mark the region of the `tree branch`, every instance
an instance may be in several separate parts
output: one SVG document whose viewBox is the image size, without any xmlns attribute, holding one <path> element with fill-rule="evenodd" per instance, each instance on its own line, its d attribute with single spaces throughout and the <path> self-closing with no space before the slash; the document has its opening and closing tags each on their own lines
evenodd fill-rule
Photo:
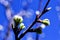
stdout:
<svg viewBox="0 0 60 40">
<path fill-rule="evenodd" d="M 43 28 L 39 27 L 34 29 L 29 29 L 28 32 L 31 32 L 42 33 L 42 29 Z"/>
<path fill-rule="evenodd" d="M 41 16 L 40 14 L 38 18 L 37 17 L 35 19 L 33 23 L 22 33 L 19 37 L 20 40 L 27 32 L 28 32 L 30 28 L 32 28 L 35 23 L 36 23 L 39 17 L 40 18 L 46 11 L 45 10 L 47 6 L 50 1 L 51 0 L 48 0 L 48 1 L 45 6 L 41 14 Z"/>
<path fill-rule="evenodd" d="M 44 14 L 46 14 L 44 13 L 48 11 L 45 11 L 50 1 L 51 0 L 48 0 L 42 12 L 39 17 L 39 18 Z"/>
<path fill-rule="evenodd" d="M 28 31 L 36 22 L 37 19 L 35 19 L 35 20 L 24 32 L 20 35 L 19 39 L 21 39 Z"/>
</svg>

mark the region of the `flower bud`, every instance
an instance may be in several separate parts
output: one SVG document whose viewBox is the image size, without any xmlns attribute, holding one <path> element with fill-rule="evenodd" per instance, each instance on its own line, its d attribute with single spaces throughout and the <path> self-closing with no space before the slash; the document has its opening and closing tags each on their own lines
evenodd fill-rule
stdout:
<svg viewBox="0 0 60 40">
<path fill-rule="evenodd" d="M 43 30 L 46 26 L 45 24 L 41 24 L 40 26 Z"/>
<path fill-rule="evenodd" d="M 20 29 L 24 29 L 25 28 L 24 23 L 20 23 Z"/>
<path fill-rule="evenodd" d="M 36 29 L 36 32 L 39 34 L 43 33 L 42 32 L 42 28 L 40 27 Z"/>
<path fill-rule="evenodd" d="M 40 11 L 36 11 L 36 15 L 39 15 L 40 13 Z"/>
<path fill-rule="evenodd" d="M 50 7 L 45 10 L 50 10 L 52 8 Z"/>
<path fill-rule="evenodd" d="M 50 21 L 47 19 L 45 19 L 41 22 L 47 26 L 48 25 L 50 25 Z"/>
<path fill-rule="evenodd" d="M 15 23 L 19 23 L 23 22 L 23 18 L 21 16 L 15 15 L 13 18 L 13 19 Z"/>
</svg>

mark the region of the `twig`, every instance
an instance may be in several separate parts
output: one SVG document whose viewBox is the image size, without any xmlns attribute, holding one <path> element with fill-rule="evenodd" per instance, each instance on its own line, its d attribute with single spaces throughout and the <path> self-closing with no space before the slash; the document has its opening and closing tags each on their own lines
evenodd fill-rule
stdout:
<svg viewBox="0 0 60 40">
<path fill-rule="evenodd" d="M 38 18 L 37 19 L 37 15 L 33 23 L 22 33 L 19 37 L 20 40 L 26 33 L 27 33 L 30 28 L 32 28 L 37 21 L 38 19 L 39 18 L 45 13 L 45 10 L 47 6 L 50 1 L 51 0 L 48 0 L 48 1 L 45 6 L 41 14 L 41 16 L 40 14 Z"/>
<path fill-rule="evenodd" d="M 35 21 L 30 25 L 32 26 L 30 26 L 20 35 L 19 39 L 21 39 L 28 31 L 36 22 L 36 18 Z"/>
<path fill-rule="evenodd" d="M 48 0 L 40 16 L 39 15 L 39 19 L 43 14 L 45 14 L 46 11 L 47 13 L 46 9 L 50 1 L 51 0 Z"/>
<path fill-rule="evenodd" d="M 43 28 L 39 27 L 34 29 L 29 29 L 28 32 L 38 32 L 39 30 L 39 34 L 42 33 L 42 29 Z"/>
<path fill-rule="evenodd" d="M 17 25 L 16 27 L 17 23 L 15 26 L 15 27 L 16 28 L 12 28 L 14 32 L 15 36 L 15 39 L 18 40 L 19 40 L 24 37 L 24 35 L 28 32 L 36 32 L 36 31 L 41 29 L 37 28 L 35 29 L 31 29 L 34 25 L 35 24 L 37 23 L 35 22 L 41 22 L 42 24 L 41 20 L 39 20 L 40 17 L 48 11 L 49 10 L 46 10 L 47 5 L 49 4 L 50 0 L 48 0 L 41 14 L 40 15 L 36 15 L 36 17 L 32 24 L 19 36 L 19 37 L 18 39 L 18 34 L 19 34 L 21 30 L 18 30 Z M 3 4 L 6 8 L 6 10 L 10 9 L 10 6 L 8 5 Z M 8 27 L 9 29 L 7 33 L 8 35 L 5 37 L 7 38 L 9 34 L 10 30 L 10 26 Z M 9 22 L 9 26 L 10 24 L 10 20 L 8 20 Z M 13 25 L 11 26 L 13 27 Z M 40 6 L 39 7 L 40 9 Z M 40 11 L 40 10 L 39 9 L 39 11 Z M 11 13 L 12 13 L 12 12 L 11 11 Z"/>
</svg>

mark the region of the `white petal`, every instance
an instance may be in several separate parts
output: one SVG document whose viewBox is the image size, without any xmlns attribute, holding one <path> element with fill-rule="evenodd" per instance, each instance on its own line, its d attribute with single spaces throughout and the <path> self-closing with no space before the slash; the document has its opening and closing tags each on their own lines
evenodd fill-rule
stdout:
<svg viewBox="0 0 60 40">
<path fill-rule="evenodd" d="M 44 29 L 46 26 L 47 25 L 41 24 L 41 28 Z"/>
<path fill-rule="evenodd" d="M 52 8 L 50 7 L 48 8 L 46 9 L 49 10 Z"/>
<path fill-rule="evenodd" d="M 15 15 L 14 18 L 24 19 L 20 16 L 18 15 Z"/>
<path fill-rule="evenodd" d="M 48 23 L 50 26 L 50 20 L 48 19 L 43 19 L 49 22 Z"/>
<path fill-rule="evenodd" d="M 22 25 L 24 26 L 24 23 L 19 24 Z"/>
<path fill-rule="evenodd" d="M 36 11 L 36 15 L 39 15 L 41 13 L 38 11 Z"/>
</svg>

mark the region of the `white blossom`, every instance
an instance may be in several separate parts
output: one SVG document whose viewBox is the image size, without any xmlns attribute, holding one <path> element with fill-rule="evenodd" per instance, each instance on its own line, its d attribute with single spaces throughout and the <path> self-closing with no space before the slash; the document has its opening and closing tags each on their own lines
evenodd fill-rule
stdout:
<svg viewBox="0 0 60 40">
<path fill-rule="evenodd" d="M 19 21 L 20 23 L 24 21 L 23 20 L 22 16 L 16 15 L 13 17 L 13 21 L 14 20 L 16 21 L 21 20 Z"/>
<path fill-rule="evenodd" d="M 52 8 L 50 7 L 48 8 L 46 9 L 49 10 Z"/>
<path fill-rule="evenodd" d="M 36 11 L 36 15 L 39 15 L 40 13 L 40 11 Z"/>
<path fill-rule="evenodd" d="M 41 24 L 41 28 L 43 29 L 47 26 L 45 24 Z"/>
<path fill-rule="evenodd" d="M 43 22 L 43 24 L 48 25 L 50 25 L 50 23 L 49 19 L 44 19 Z"/>
</svg>

